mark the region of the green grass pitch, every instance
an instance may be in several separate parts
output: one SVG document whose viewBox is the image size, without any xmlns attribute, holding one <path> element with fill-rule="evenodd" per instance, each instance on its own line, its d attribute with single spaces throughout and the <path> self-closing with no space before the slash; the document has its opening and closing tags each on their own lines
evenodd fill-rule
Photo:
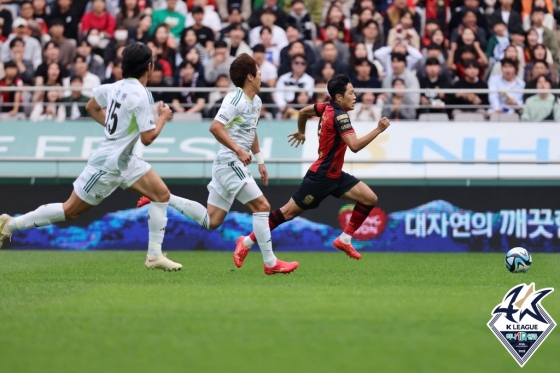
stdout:
<svg viewBox="0 0 560 373">
<path fill-rule="evenodd" d="M 253 251 L 241 271 L 234 268 L 230 253 L 194 252 L 171 252 L 170 257 L 184 264 L 183 272 L 169 273 L 144 269 L 142 252 L 68 252 L 0 251 L 0 373 L 58 372 L 167 372 L 468 372 L 514 372 L 522 370 L 486 326 L 492 310 L 514 284 L 535 282 L 537 288 L 556 287 L 556 291 L 543 300 L 543 305 L 556 322 L 560 322 L 560 254 L 533 254 L 533 268 L 526 274 L 511 274 L 505 269 L 502 254 L 413 254 L 367 253 L 360 262 L 349 259 L 341 253 L 280 253 L 282 260 L 300 260 L 300 268 L 291 275 L 264 276 L 260 253 Z M 560 372 L 560 327 L 556 328 L 525 366 L 522 372 Z"/>
</svg>

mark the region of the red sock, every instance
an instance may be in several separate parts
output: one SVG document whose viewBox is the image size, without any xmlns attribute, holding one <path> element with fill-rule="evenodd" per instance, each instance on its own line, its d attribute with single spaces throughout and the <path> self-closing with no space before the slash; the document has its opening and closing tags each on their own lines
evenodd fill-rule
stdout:
<svg viewBox="0 0 560 373">
<path fill-rule="evenodd" d="M 344 232 L 352 237 L 356 230 L 361 226 L 368 216 L 371 211 L 374 207 L 357 203 L 355 206 L 353 211 L 349 222 L 345 228 Z"/>
<path fill-rule="evenodd" d="M 278 226 L 286 221 L 280 209 L 270 212 L 269 217 L 269 227 L 271 231 L 275 229 Z M 257 241 L 256 237 L 253 231 L 249 236 L 252 241 L 255 242 Z"/>
</svg>

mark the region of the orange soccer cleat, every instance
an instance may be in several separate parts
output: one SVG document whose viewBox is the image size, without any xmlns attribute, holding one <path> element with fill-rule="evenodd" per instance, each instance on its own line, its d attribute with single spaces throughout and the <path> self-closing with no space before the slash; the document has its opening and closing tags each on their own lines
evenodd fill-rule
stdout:
<svg viewBox="0 0 560 373">
<path fill-rule="evenodd" d="M 271 275 L 280 273 L 284 274 L 288 274 L 292 272 L 296 269 L 298 268 L 299 263 L 297 262 L 285 262 L 279 259 L 277 259 L 277 261 L 276 265 L 272 267 L 267 267 L 265 263 L 264 266 L 264 271 L 266 275 Z"/>
<path fill-rule="evenodd" d="M 250 249 L 245 246 L 243 242 L 245 237 L 244 236 L 240 236 L 237 240 L 236 245 L 235 252 L 234 250 L 233 258 L 235 265 L 239 268 L 241 268 L 244 260 L 248 254 Z"/>
<path fill-rule="evenodd" d="M 357 260 L 361 259 L 361 254 L 355 250 L 353 246 L 351 244 L 347 244 L 343 243 L 340 239 L 340 237 L 337 237 L 333 242 L 333 246 L 337 249 L 346 253 L 349 257 Z"/>
<path fill-rule="evenodd" d="M 144 196 L 143 196 L 138 200 L 137 205 L 137 207 L 141 207 L 145 205 L 150 203 L 151 202 L 150 199 Z"/>
</svg>

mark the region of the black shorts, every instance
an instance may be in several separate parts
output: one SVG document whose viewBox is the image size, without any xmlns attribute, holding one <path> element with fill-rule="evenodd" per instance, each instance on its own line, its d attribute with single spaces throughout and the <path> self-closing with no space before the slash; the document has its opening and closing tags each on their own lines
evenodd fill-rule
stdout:
<svg viewBox="0 0 560 373">
<path fill-rule="evenodd" d="M 339 198 L 360 182 L 357 178 L 344 172 L 341 172 L 340 178 L 336 179 L 329 178 L 323 175 L 319 175 L 313 171 L 308 171 L 305 176 L 300 186 L 292 197 L 296 204 L 301 208 L 305 210 L 317 208 L 324 199 L 330 195 L 334 197 Z"/>
</svg>

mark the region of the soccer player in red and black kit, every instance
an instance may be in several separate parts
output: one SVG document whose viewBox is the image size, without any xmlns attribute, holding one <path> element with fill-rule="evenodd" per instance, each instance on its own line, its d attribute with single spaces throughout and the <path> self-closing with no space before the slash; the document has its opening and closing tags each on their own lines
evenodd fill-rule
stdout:
<svg viewBox="0 0 560 373">
<path fill-rule="evenodd" d="M 308 106 L 300 110 L 298 121 L 298 131 L 289 135 L 291 145 L 299 146 L 305 142 L 305 130 L 307 120 L 314 115 L 320 117 L 318 128 L 319 143 L 318 158 L 308 170 L 301 185 L 286 205 L 279 209 L 271 212 L 269 216 L 269 224 L 271 231 L 283 223 L 293 219 L 307 210 L 316 208 L 329 195 L 339 198 L 356 202 L 351 218 L 343 233 L 333 241 L 334 247 L 355 259 L 360 259 L 361 255 L 352 246 L 351 239 L 355 231 L 360 227 L 376 204 L 378 199 L 374 192 L 363 182 L 343 171 L 344 158 L 347 147 L 354 152 L 358 152 L 369 144 L 391 124 L 387 118 L 382 118 L 375 129 L 363 137 L 358 139 L 352 126 L 347 112 L 354 109 L 356 98 L 353 86 L 347 76 L 338 73 L 328 82 L 327 89 L 333 101 Z M 246 256 L 256 240 L 254 233 L 238 238 L 234 255 L 234 261 L 237 267 L 241 267 Z"/>
</svg>

